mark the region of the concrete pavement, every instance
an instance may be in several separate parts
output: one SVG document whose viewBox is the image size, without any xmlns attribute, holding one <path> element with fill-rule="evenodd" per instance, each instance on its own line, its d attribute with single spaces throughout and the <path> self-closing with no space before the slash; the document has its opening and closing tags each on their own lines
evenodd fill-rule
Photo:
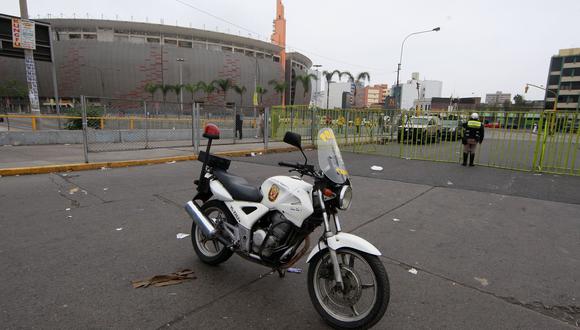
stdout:
<svg viewBox="0 0 580 330">
<path fill-rule="evenodd" d="M 199 172 L 199 161 L 149 166 L 56 174 L 0 178 L 0 264 L 4 265 L 1 284 L 0 321 L 6 328 L 155 328 L 266 329 L 327 328 L 310 304 L 306 286 L 306 274 L 288 274 L 284 280 L 269 274 L 269 270 L 235 256 L 219 267 L 207 267 L 194 256 L 189 238 L 177 240 L 176 233 L 188 233 L 191 223 L 181 206 L 193 195 L 192 181 Z M 344 229 L 367 239 L 379 248 L 391 282 L 391 301 L 387 313 L 377 328 L 409 329 L 426 328 L 467 329 L 523 328 L 530 329 L 573 329 L 580 321 L 580 285 L 576 280 L 580 267 L 580 203 L 579 196 L 580 178 L 514 172 L 481 167 L 463 168 L 454 164 L 441 164 L 346 153 L 343 157 L 353 177 L 354 196 L 353 207 L 342 215 Z M 230 170 L 256 184 L 270 176 L 287 173 L 285 169 L 272 165 L 280 161 L 301 161 L 299 152 L 235 158 Z M 129 281 L 185 269 L 193 269 L 198 279 L 178 285 L 161 288 L 133 289 Z M 370 165 L 381 165 L 386 169 L 381 172 L 370 171 Z M 411 268 L 418 269 L 416 275 L 407 272 Z M 302 260 L 298 267 L 308 268 Z"/>
</svg>

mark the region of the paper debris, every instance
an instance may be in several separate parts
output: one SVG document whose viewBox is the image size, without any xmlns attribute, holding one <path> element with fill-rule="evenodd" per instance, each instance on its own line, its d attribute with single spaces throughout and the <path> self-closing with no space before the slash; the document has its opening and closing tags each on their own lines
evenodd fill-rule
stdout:
<svg viewBox="0 0 580 330">
<path fill-rule="evenodd" d="M 453 182 L 452 182 L 448 180 L 447 183 L 447 185 L 453 185 Z"/>
<path fill-rule="evenodd" d="M 70 215 L 66 217 L 69 219 L 73 217 Z"/>
<path fill-rule="evenodd" d="M 414 275 L 417 275 L 418 271 L 414 268 L 412 268 L 408 270 L 408 272 Z"/>
<path fill-rule="evenodd" d="M 169 162 L 165 163 L 167 164 L 174 164 L 177 162 L 175 161 L 171 161 Z"/>
<path fill-rule="evenodd" d="M 194 271 L 187 269 L 185 269 L 180 271 L 166 275 L 159 275 L 143 280 L 138 280 L 132 281 L 133 288 L 145 288 L 150 286 L 159 287 L 167 286 L 172 285 L 179 284 L 186 280 L 196 279 L 198 278 L 193 275 Z"/>
<path fill-rule="evenodd" d="M 86 195 L 89 193 L 85 190 L 82 190 L 82 193 Z"/>
<path fill-rule="evenodd" d="M 124 229 L 121 227 L 117 228 L 116 227 L 116 231 L 121 231 Z"/>
<path fill-rule="evenodd" d="M 371 165 L 371 170 L 376 171 L 383 171 L 383 167 L 375 165 L 373 165 L 372 167 Z"/>
<path fill-rule="evenodd" d="M 479 282 L 482 286 L 487 286 L 489 285 L 489 281 L 488 280 L 484 278 L 474 277 L 475 280 Z"/>
<path fill-rule="evenodd" d="M 397 218 L 393 218 L 394 223 L 395 222 L 399 222 L 401 220 Z"/>
<path fill-rule="evenodd" d="M 106 191 L 110 188 L 103 188 L 104 191 Z"/>
<path fill-rule="evenodd" d="M 182 239 L 187 237 L 191 235 L 190 234 L 182 233 L 178 233 L 176 236 L 177 239 Z"/>
<path fill-rule="evenodd" d="M 69 194 L 72 195 L 79 191 L 80 189 L 78 187 L 74 187 L 76 188 L 73 188 L 69 190 Z"/>
<path fill-rule="evenodd" d="M 72 209 L 70 208 L 66 208 L 65 211 L 70 211 Z"/>
<path fill-rule="evenodd" d="M 411 229 L 408 231 L 415 232 L 417 231 L 415 229 Z"/>
<path fill-rule="evenodd" d="M 103 171 L 110 169 L 106 167 L 101 167 L 100 170 Z"/>
<path fill-rule="evenodd" d="M 287 271 L 289 273 L 295 273 L 299 274 L 302 273 L 302 269 L 301 268 L 297 268 L 291 267 L 292 268 L 288 268 Z"/>
</svg>

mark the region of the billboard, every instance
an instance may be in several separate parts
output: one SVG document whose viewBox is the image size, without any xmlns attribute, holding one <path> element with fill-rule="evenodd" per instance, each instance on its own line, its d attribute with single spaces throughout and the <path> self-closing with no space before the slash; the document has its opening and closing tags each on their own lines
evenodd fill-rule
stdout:
<svg viewBox="0 0 580 330">
<path fill-rule="evenodd" d="M 12 18 L 12 29 L 13 47 L 18 48 L 34 50 L 36 49 L 35 32 L 35 23 L 31 21 L 17 18 Z"/>
</svg>

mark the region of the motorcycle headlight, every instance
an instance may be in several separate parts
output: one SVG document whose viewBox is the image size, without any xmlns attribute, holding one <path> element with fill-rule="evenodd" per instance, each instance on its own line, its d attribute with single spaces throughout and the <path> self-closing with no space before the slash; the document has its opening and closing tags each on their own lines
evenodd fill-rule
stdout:
<svg viewBox="0 0 580 330">
<path fill-rule="evenodd" d="M 339 209 L 343 210 L 347 210 L 350 207 L 352 199 L 352 189 L 350 185 L 346 185 L 341 188 L 341 190 L 339 196 Z"/>
</svg>

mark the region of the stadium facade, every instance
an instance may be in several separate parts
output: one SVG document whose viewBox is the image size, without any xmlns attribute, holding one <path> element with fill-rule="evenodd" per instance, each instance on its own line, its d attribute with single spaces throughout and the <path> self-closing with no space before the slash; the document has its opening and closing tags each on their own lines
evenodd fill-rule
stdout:
<svg viewBox="0 0 580 330">
<path fill-rule="evenodd" d="M 296 84 L 294 76 L 308 74 L 308 70 L 312 65 L 312 61 L 301 53 L 285 53 L 285 23 L 283 32 L 274 31 L 272 43 L 234 35 L 204 30 L 155 24 L 108 20 L 82 19 L 43 19 L 51 25 L 59 94 L 62 99 L 75 98 L 81 95 L 136 99 L 151 99 L 151 95 L 145 89 L 147 83 L 178 85 L 181 65 L 183 83 L 211 82 L 216 79 L 231 79 L 235 84 L 246 87 L 247 91 L 243 96 L 243 106 L 251 105 L 255 84 L 269 90 L 263 97 L 263 106 L 279 105 L 282 99 L 269 84 L 270 80 L 285 81 L 292 87 L 287 89 L 284 96 L 285 104 L 309 104 L 311 91 L 304 92 L 300 83 Z M 26 84 L 25 69 L 23 59 L 0 57 L 0 80 L 16 80 Z M 53 97 L 52 63 L 37 61 L 38 86 L 41 103 Z M 240 104 L 240 96 L 233 91 L 228 91 L 226 98 L 227 103 Z M 215 93 L 208 98 L 208 103 L 223 104 L 223 94 Z M 169 93 L 166 101 L 177 101 L 176 94 Z M 184 91 L 184 101 L 191 102 L 192 95 Z M 283 9 L 280 17 L 280 1 L 276 20 L 283 19 Z M 282 45 L 273 42 L 280 40 L 280 32 L 284 35 Z M 160 101 L 162 93 L 158 91 L 155 97 Z M 196 99 L 202 97 L 197 93 Z"/>
</svg>

